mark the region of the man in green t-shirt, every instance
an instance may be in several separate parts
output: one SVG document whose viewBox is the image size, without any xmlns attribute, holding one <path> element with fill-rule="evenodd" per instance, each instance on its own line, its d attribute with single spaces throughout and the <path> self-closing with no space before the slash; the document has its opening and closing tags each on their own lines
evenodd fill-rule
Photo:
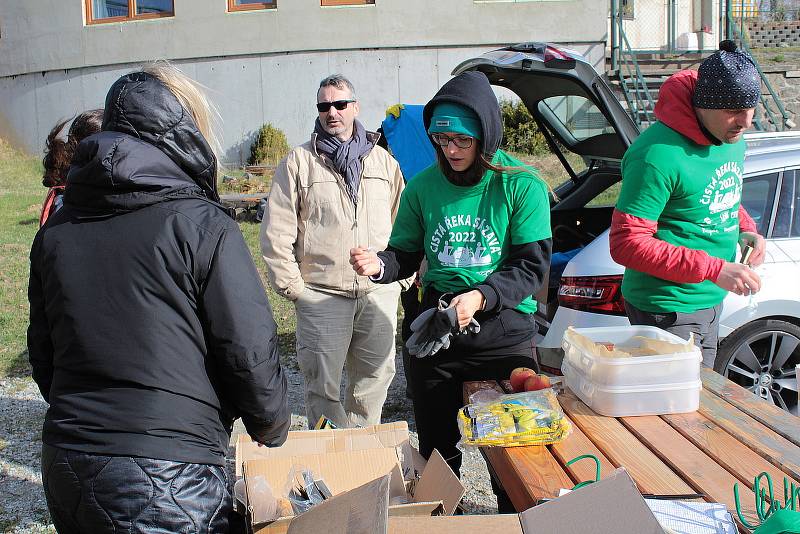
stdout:
<svg viewBox="0 0 800 534">
<path fill-rule="evenodd" d="M 760 278 L 751 268 L 763 262 L 765 243 L 751 219 L 740 205 L 745 145 L 741 134 L 750 127 L 760 92 L 760 79 L 752 59 L 729 41 L 723 41 L 718 51 L 703 62 L 698 71 L 682 71 L 670 77 L 661 89 L 655 112 L 658 121 L 641 134 L 624 155 L 622 166 L 622 189 L 612 220 L 610 243 L 612 258 L 626 268 L 622 288 L 630 323 L 657 326 L 688 339 L 692 332 L 703 352 L 704 364 L 714 366 L 721 304 L 728 290 L 743 296 L 760 290 Z M 747 264 L 735 263 L 737 244 L 754 248 Z"/>
</svg>

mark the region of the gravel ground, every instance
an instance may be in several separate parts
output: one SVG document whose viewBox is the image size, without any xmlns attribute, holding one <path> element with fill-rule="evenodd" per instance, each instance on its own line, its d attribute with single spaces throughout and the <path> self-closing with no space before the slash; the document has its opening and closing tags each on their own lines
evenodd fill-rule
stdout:
<svg viewBox="0 0 800 534">
<path fill-rule="evenodd" d="M 0 380 L 0 532 L 27 533 L 55 532 L 50 522 L 42 487 L 40 471 L 41 426 L 47 406 L 31 378 L 11 378 Z M 467 493 L 462 503 L 467 514 L 497 514 L 497 505 L 489 483 L 489 477 L 484 460 L 477 451 L 466 453 L 462 468 L 462 480 L 467 489 Z M 405 396 L 405 378 L 402 371 L 402 361 L 398 354 L 397 363 L 398 373 L 390 388 L 384 411 L 384 422 L 407 420 L 412 431 L 412 441 L 416 446 L 416 435 L 410 401 Z M 281 359 L 289 381 L 290 406 L 293 414 L 293 428 L 300 429 L 305 428 L 306 424 L 303 395 L 303 380 L 292 355 L 285 355 Z M 243 431 L 238 420 L 234 433 Z M 233 470 L 233 460 L 229 457 L 229 467 Z"/>
</svg>

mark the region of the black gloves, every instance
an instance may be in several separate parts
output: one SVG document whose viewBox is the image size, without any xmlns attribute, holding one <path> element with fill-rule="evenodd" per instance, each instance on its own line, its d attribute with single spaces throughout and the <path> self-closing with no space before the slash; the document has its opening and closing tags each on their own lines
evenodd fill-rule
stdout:
<svg viewBox="0 0 800 534">
<path fill-rule="evenodd" d="M 419 358 L 435 354 L 440 350 L 445 350 L 449 348 L 452 336 L 467 332 L 477 334 L 480 330 L 480 324 L 473 318 L 468 326 L 463 329 L 459 328 L 456 309 L 448 307 L 448 303 L 440 298 L 438 308 L 431 308 L 422 312 L 411 324 L 412 334 L 406 342 L 406 346 L 410 354 Z"/>
</svg>

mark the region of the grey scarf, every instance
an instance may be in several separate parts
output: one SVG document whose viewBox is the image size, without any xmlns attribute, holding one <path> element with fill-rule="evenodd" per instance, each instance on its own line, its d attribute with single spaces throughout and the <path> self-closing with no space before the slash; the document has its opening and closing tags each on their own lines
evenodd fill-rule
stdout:
<svg viewBox="0 0 800 534">
<path fill-rule="evenodd" d="M 358 192 L 364 157 L 370 152 L 374 145 L 367 137 L 365 128 L 357 119 L 354 123 L 353 137 L 344 142 L 324 130 L 318 118 L 315 124 L 315 133 L 317 134 L 316 145 L 318 151 L 330 159 L 334 167 L 343 177 L 348 195 L 354 204 L 357 204 Z"/>
</svg>

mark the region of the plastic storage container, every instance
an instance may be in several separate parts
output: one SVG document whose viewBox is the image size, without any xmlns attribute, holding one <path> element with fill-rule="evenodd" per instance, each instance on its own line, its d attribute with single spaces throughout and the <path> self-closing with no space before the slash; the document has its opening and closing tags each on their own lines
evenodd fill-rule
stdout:
<svg viewBox="0 0 800 534">
<path fill-rule="evenodd" d="M 700 380 L 682 383 L 632 386 L 611 386 L 599 385 L 587 379 L 565 362 L 562 368 L 567 386 L 573 393 L 596 413 L 607 416 L 616 417 L 681 413 L 697 411 L 699 405 L 699 396 L 703 386 Z"/>
<path fill-rule="evenodd" d="M 563 364 L 567 364 L 589 381 L 598 386 L 621 387 L 632 387 L 681 383 L 692 383 L 700 380 L 700 367 L 702 356 L 698 346 L 689 352 L 647 356 L 635 356 L 628 358 L 610 358 L 592 355 L 569 342 L 566 333 L 562 345 L 564 352 L 562 371 L 566 375 Z M 645 326 L 628 326 L 626 327 L 604 327 L 575 329 L 576 333 L 583 335 L 595 342 L 610 342 L 621 347 L 635 345 L 634 336 L 641 336 L 674 343 L 684 343 L 688 342 L 675 335 L 655 327 Z"/>
</svg>

